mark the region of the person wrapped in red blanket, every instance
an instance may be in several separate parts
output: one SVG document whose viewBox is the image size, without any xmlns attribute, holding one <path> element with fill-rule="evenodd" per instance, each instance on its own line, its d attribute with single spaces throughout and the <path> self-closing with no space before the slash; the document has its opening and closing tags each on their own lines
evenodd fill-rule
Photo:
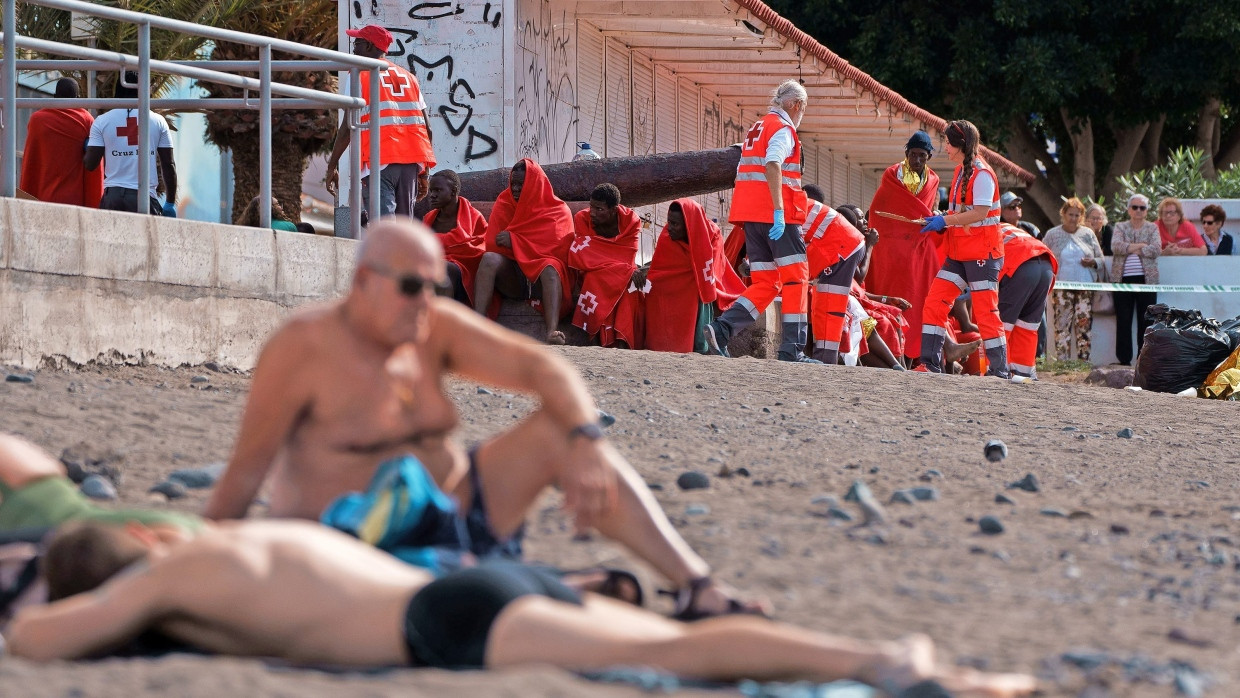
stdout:
<svg viewBox="0 0 1240 698">
<path fill-rule="evenodd" d="M 629 286 L 635 271 L 641 221 L 633 210 L 620 204 L 620 192 L 614 184 L 606 183 L 597 186 L 591 193 L 589 208 L 574 215 L 575 236 L 570 248 L 569 265 L 580 276 L 580 288 L 572 323 L 591 336 L 597 335 L 601 346 L 608 347 L 622 343 L 624 347 L 632 347 L 634 338 L 616 332 L 615 316 L 617 305 Z"/>
<path fill-rule="evenodd" d="M 516 300 L 540 300 L 546 327 L 547 344 L 565 344 L 565 335 L 557 329 L 562 310 L 568 306 L 572 289 L 566 272 L 569 249 L 573 239 L 573 219 L 567 204 L 555 196 L 550 183 L 540 166 L 526 157 L 512 167 L 509 187 L 500 194 L 492 210 L 486 233 L 486 251 L 479 265 L 475 284 L 474 307 L 479 313 L 487 313 L 496 290 L 504 297 Z"/>
<path fill-rule="evenodd" d="M 460 197 L 460 178 L 453 170 L 441 170 L 430 178 L 427 197 L 432 210 L 426 214 L 423 220 L 437 235 L 444 249 L 446 265 L 454 299 L 467 305 L 471 305 L 478 266 L 485 251 L 486 219 L 467 199 Z"/>
<path fill-rule="evenodd" d="M 913 219 L 924 218 L 932 215 L 938 201 L 939 177 L 927 164 L 934 151 L 929 135 L 922 131 L 916 131 L 906 145 L 906 159 L 885 169 L 869 208 L 869 223 L 879 231 L 880 237 L 872 252 L 869 272 L 864 283 L 868 292 L 909 300 L 911 307 L 903 313 L 910 326 L 918 330 L 922 323 L 922 307 L 932 279 L 941 267 L 946 255 L 945 250 L 940 250 L 941 236 L 920 235 L 920 226 L 877 215 L 880 211 Z M 920 332 L 915 330 L 906 336 L 905 353 L 914 359 L 920 355 Z"/>
<path fill-rule="evenodd" d="M 645 279 L 636 279 L 645 291 L 626 294 L 624 301 L 625 309 L 617 314 L 617 332 L 620 322 L 632 323 L 640 332 L 641 347 L 652 350 L 685 353 L 694 351 L 705 352 L 705 342 L 695 346 L 699 315 L 704 305 L 719 313 L 729 308 L 746 288 L 724 256 L 722 235 L 717 225 L 710 221 L 699 204 L 694 199 L 682 198 L 669 204 L 667 223 L 658 240 Z"/>
<path fill-rule="evenodd" d="M 103 169 L 87 170 L 81 161 L 94 119 L 86 109 L 57 109 L 45 108 L 34 112 L 27 123 L 27 137 L 23 154 L 20 182 L 20 188 L 41 201 L 97 208 L 103 195 Z M 55 92 L 57 98 L 73 99 L 79 96 L 78 84 L 74 79 L 65 77 L 57 81 Z"/>
</svg>

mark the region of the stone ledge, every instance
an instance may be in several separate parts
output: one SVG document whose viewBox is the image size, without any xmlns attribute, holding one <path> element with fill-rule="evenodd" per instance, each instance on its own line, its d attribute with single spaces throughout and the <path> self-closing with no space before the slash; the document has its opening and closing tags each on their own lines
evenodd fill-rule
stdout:
<svg viewBox="0 0 1240 698">
<path fill-rule="evenodd" d="M 9 267 L 16 270 L 62 275 L 80 275 L 83 271 L 83 241 L 76 207 L 14 199 L 7 199 L 5 203 L 9 225 L 10 248 Z"/>
</svg>

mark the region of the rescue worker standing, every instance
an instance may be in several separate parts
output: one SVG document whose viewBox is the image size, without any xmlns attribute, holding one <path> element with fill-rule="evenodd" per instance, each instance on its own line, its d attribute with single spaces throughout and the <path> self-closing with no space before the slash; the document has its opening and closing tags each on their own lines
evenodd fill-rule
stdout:
<svg viewBox="0 0 1240 698">
<path fill-rule="evenodd" d="M 999 285 L 999 313 L 1007 336 L 1009 360 L 1008 366 L 1014 383 L 1033 379 L 1037 352 L 1039 324 L 1058 271 L 1058 263 L 1051 251 L 1045 244 L 1015 225 L 1000 223 L 1004 255 Z"/>
<path fill-rule="evenodd" d="M 946 231 L 947 258 L 932 283 L 926 299 L 923 313 L 921 361 L 929 372 L 942 373 L 942 351 L 946 338 L 946 327 L 948 315 L 957 297 L 966 290 L 971 293 L 974 321 L 979 329 L 989 366 L 988 375 L 1008 378 L 1007 347 L 998 308 L 999 275 L 1003 265 L 1004 249 L 999 227 L 1000 215 L 998 180 L 992 168 L 978 156 L 979 134 L 975 126 L 966 120 L 949 122 L 945 131 L 948 159 L 957 163 L 949 195 L 949 214 L 929 217 L 921 233 Z"/>
<path fill-rule="evenodd" d="M 368 25 L 358 29 L 347 30 L 346 34 L 355 39 L 353 53 L 359 56 L 383 60 L 389 67 L 380 73 L 380 108 L 379 113 L 380 161 L 378 165 L 380 189 L 380 212 L 370 212 L 369 220 L 392 214 L 411 216 L 417 199 L 419 176 L 435 166 L 425 102 L 417 79 L 412 73 L 386 59 L 385 54 L 394 39 L 389 31 L 377 25 Z M 332 153 L 327 164 L 326 187 L 333 195 L 337 194 L 339 181 L 338 162 L 351 141 L 346 116 L 338 130 Z M 369 109 L 360 118 L 360 150 L 362 170 L 362 202 L 369 202 L 369 186 L 374 180 L 370 156 Z M 361 76 L 361 96 L 370 104 L 369 71 L 362 71 Z"/>
<path fill-rule="evenodd" d="M 752 283 L 731 308 L 707 326 L 706 335 L 711 354 L 726 355 L 729 338 L 754 323 L 776 297 L 781 297 L 783 330 L 778 352 L 779 360 L 809 363 L 821 363 L 803 354 L 808 328 L 807 302 L 808 260 L 800 225 L 805 222 L 808 208 L 807 197 L 801 186 L 801 146 L 796 132 L 807 106 L 807 92 L 797 80 L 787 80 L 778 86 L 772 96 L 770 111 L 750 128 L 742 145 L 729 217 L 730 222 L 743 225 Z"/>
</svg>

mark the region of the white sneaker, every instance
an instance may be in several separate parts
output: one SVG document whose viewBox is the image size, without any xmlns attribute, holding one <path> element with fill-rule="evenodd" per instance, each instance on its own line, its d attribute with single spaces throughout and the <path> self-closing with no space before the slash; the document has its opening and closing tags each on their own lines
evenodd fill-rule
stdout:
<svg viewBox="0 0 1240 698">
<path fill-rule="evenodd" d="M 1030 383 L 1034 380 L 1030 377 L 1017 374 L 1012 374 L 1009 380 L 1013 383 L 1020 384 Z"/>
</svg>

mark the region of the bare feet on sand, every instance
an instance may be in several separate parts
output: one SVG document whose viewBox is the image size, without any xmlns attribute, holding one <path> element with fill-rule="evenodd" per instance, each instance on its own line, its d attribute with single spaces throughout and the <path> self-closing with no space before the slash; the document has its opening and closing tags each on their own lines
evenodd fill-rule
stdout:
<svg viewBox="0 0 1240 698">
<path fill-rule="evenodd" d="M 933 642 L 926 635 L 912 635 L 887 644 L 884 662 L 872 669 L 872 675 L 859 677 L 890 695 L 897 695 L 912 686 L 929 681 L 937 682 L 952 695 L 961 698 L 1013 698 L 1030 695 L 1037 687 L 1033 676 L 1018 674 L 995 674 L 955 668 L 941 668 L 936 664 Z"/>
<path fill-rule="evenodd" d="M 547 334 L 546 344 L 551 345 L 566 345 L 566 338 L 563 332 L 556 330 L 552 330 Z"/>
<path fill-rule="evenodd" d="M 958 344 L 948 340 L 944 347 L 944 363 L 949 365 L 953 362 L 960 361 L 964 359 L 976 351 L 981 346 L 981 340 L 976 340 L 966 343 Z"/>
</svg>

